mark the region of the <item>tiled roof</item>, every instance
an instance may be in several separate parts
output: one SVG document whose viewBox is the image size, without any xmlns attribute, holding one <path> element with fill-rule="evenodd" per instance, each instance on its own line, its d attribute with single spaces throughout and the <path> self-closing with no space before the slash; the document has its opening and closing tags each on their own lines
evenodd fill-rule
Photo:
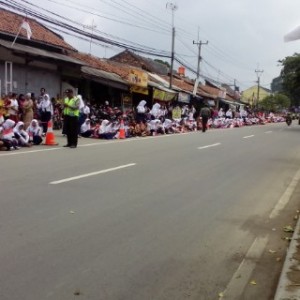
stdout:
<svg viewBox="0 0 300 300">
<path fill-rule="evenodd" d="M 185 91 L 192 93 L 194 89 L 194 82 L 185 80 L 186 79 L 178 79 L 175 77 L 173 77 L 173 85 L 178 87 Z M 210 98 L 216 98 L 212 90 L 206 89 L 202 89 L 203 85 L 199 84 L 197 92 L 197 94 L 203 97 Z M 162 77 L 166 80 L 170 80 L 168 76 L 160 76 Z"/>
<path fill-rule="evenodd" d="M 129 73 L 130 67 L 126 65 L 110 61 L 111 60 L 102 59 L 85 53 L 77 52 L 73 52 L 69 54 L 69 55 L 77 59 L 85 62 L 88 66 L 108 72 L 114 73 L 120 76 L 121 78 L 126 79 Z"/>
<path fill-rule="evenodd" d="M 122 63 L 116 62 L 111 60 L 103 59 L 87 54 L 79 52 L 70 52 L 69 55 L 74 58 L 75 58 L 84 62 L 89 66 L 104 71 L 114 73 L 120 76 L 121 78 L 126 80 L 132 66 Z M 198 88 L 197 94 L 204 97 L 216 99 L 219 95 L 220 89 L 205 85 L 200 84 Z M 184 79 L 180 79 L 173 76 L 173 85 L 185 91 L 192 93 L 194 88 L 194 84 L 192 81 L 188 81 Z M 159 75 L 160 77 L 169 82 L 169 76 Z M 226 100 L 233 100 L 233 98 L 226 94 Z"/>
<path fill-rule="evenodd" d="M 65 42 L 61 36 L 48 29 L 44 26 L 33 19 L 27 18 L 27 22 L 29 23 L 32 33 L 31 40 L 45 44 L 51 45 L 69 50 L 76 50 L 72 46 Z M 0 32 L 10 35 L 15 37 L 17 34 L 24 19 L 24 16 L 5 10 L 1 8 L 0 11 Z M 21 29 L 19 36 L 21 38 L 27 39 L 26 32 L 24 29 Z"/>
<path fill-rule="evenodd" d="M 193 91 L 193 83 L 189 83 L 183 80 L 175 78 L 174 76 L 172 80 L 172 85 L 173 85 L 181 89 L 186 91 L 191 92 Z M 162 76 L 165 80 L 169 81 L 170 76 Z"/>
<path fill-rule="evenodd" d="M 214 97 L 215 98 L 216 98 L 220 97 L 220 93 L 221 89 L 207 85 L 200 85 L 200 89 L 207 93 L 208 93 Z M 231 101 L 235 101 L 236 99 L 227 93 L 226 94 L 226 95 L 225 99 Z"/>
<path fill-rule="evenodd" d="M 153 73 L 165 75 L 168 74 L 168 68 L 167 66 L 163 64 L 148 58 L 138 55 L 131 51 L 127 50 L 124 51 L 110 58 L 111 61 L 114 61 L 129 65 L 140 68 Z"/>
<path fill-rule="evenodd" d="M 213 86 L 203 85 L 201 84 L 199 87 L 200 90 L 204 91 L 204 92 L 209 94 L 213 96 L 213 98 L 215 98 L 219 97 L 219 95 L 220 89 L 212 87 Z"/>
</svg>

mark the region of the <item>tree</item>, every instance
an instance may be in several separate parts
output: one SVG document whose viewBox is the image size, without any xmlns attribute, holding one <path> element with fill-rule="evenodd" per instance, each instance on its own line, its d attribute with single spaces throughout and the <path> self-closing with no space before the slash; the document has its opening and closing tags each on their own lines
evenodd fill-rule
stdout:
<svg viewBox="0 0 300 300">
<path fill-rule="evenodd" d="M 278 94 L 271 95 L 264 98 L 259 104 L 259 108 L 265 110 L 274 112 L 278 112 L 289 108 L 291 104 L 291 102 L 290 98 L 283 94 Z"/>
<path fill-rule="evenodd" d="M 157 62 L 165 65 L 169 68 L 170 68 L 170 64 L 166 61 L 163 61 L 159 59 L 155 59 L 153 60 Z"/>
<path fill-rule="evenodd" d="M 278 77 L 277 77 L 272 80 L 271 87 L 271 91 L 274 93 L 281 93 L 283 89 L 282 84 L 282 77 L 280 76 Z"/>
<path fill-rule="evenodd" d="M 278 61 L 282 64 L 283 68 L 281 71 L 283 93 L 287 95 L 291 100 L 291 104 L 297 106 L 299 106 L 300 102 L 300 83 L 299 85 L 300 79 L 300 54 L 296 53 L 292 56 L 286 57 L 286 58 L 280 61 Z"/>
</svg>

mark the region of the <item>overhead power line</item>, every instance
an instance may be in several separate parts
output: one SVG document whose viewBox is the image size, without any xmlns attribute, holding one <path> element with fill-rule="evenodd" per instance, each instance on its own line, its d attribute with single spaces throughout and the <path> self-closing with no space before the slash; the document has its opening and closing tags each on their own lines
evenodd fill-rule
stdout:
<svg viewBox="0 0 300 300">
<path fill-rule="evenodd" d="M 84 25 L 66 17 L 25 0 L 20 0 L 24 3 L 22 5 L 19 1 L 9 0 L 0 0 L 0 5 L 4 6 L 12 10 L 15 10 L 22 13 L 52 25 L 53 29 L 83 40 L 87 40 L 104 47 L 104 44 L 108 44 L 112 47 L 127 49 L 139 53 L 157 57 L 171 58 L 171 54 L 169 51 L 161 50 L 128 41 L 99 30 L 95 29 L 93 33 L 88 32 L 82 29 Z M 154 19 L 158 20 L 160 21 L 155 23 L 157 24 L 167 31 L 166 27 L 167 22 L 163 21 L 135 6 L 131 5 L 128 1 L 122 0 L 122 4 L 115 0 L 111 2 L 105 0 L 99 0 L 97 1 L 106 2 L 109 6 L 112 2 L 116 6 L 121 6 L 125 10 L 130 9 L 146 19 L 151 25 Z M 174 59 L 188 70 L 190 70 L 193 74 L 197 74 L 194 69 L 194 66 L 180 58 L 174 55 Z M 232 78 L 232 77 L 222 72 L 226 78 Z M 65 1 L 74 4 L 75 1 L 67 0 Z M 188 47 L 190 52 L 194 54 L 196 53 Z M 55 3 L 58 1 L 52 0 L 46 0 Z M 145 14 L 149 15 L 149 19 L 145 18 Z M 181 54 L 183 56 L 188 57 L 188 55 Z M 128 7 L 124 5 L 128 3 Z M 181 43 L 186 46 L 184 42 Z M 85 9 L 82 5 L 81 8 Z M 78 9 L 75 6 L 74 9 Z M 42 13 L 43 10 L 46 13 Z M 96 10 L 94 14 L 97 14 Z M 193 54 L 191 57 L 195 57 Z M 217 73 L 220 73 L 219 69 Z"/>
<path fill-rule="evenodd" d="M 4 1 L 0 1 L 2 5 L 21 12 L 25 14 L 39 19 L 43 21 L 76 33 L 93 39 L 98 41 L 122 48 L 131 50 L 139 52 L 146 54 L 153 55 L 160 57 L 170 57 L 169 52 L 152 48 L 137 44 L 124 43 L 98 35 L 94 33 L 90 33 L 76 27 L 65 22 L 60 21 L 56 19 L 50 18 L 50 17 L 23 6 L 13 0 L 9 0 L 5 2 Z M 77 25 L 82 27 L 83 24 L 77 23 L 65 17 L 63 17 L 56 13 L 50 12 L 52 14 L 60 18 L 76 24 Z M 43 10 L 48 12 L 50 11 L 37 7 Z M 23 1 L 28 2 L 29 1 Z"/>
</svg>

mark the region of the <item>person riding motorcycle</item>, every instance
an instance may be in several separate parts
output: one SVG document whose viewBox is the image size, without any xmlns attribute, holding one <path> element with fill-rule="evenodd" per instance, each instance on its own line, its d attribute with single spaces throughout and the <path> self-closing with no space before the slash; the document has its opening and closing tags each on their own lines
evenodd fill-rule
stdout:
<svg viewBox="0 0 300 300">
<path fill-rule="evenodd" d="M 288 112 L 286 116 L 286 123 L 289 127 L 291 125 L 292 121 L 292 117 L 290 112 Z"/>
</svg>

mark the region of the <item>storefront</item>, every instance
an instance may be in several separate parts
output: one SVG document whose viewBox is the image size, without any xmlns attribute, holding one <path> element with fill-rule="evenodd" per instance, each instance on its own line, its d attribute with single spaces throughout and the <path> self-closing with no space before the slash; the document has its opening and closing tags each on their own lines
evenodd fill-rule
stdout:
<svg viewBox="0 0 300 300">
<path fill-rule="evenodd" d="M 127 105 L 131 102 L 126 98 L 124 98 L 127 94 L 130 94 L 129 89 L 129 84 L 116 74 L 107 72 L 97 69 L 85 66 L 81 68 L 82 77 L 86 79 L 78 91 L 87 96 L 93 104 L 94 103 L 102 104 L 106 101 L 109 101 L 110 105 L 114 107 L 122 107 L 124 99 Z"/>
<path fill-rule="evenodd" d="M 150 89 L 149 91 L 148 82 L 149 78 L 148 77 L 148 73 L 143 71 L 144 70 L 137 69 L 133 69 L 133 68 L 129 70 L 129 73 L 127 79 L 129 85 L 130 83 L 130 95 L 125 96 L 128 98 L 131 97 L 131 107 L 136 107 L 139 103 L 140 101 L 145 100 L 146 100 L 148 108 L 152 105 L 151 100 L 152 95 Z"/>
</svg>

